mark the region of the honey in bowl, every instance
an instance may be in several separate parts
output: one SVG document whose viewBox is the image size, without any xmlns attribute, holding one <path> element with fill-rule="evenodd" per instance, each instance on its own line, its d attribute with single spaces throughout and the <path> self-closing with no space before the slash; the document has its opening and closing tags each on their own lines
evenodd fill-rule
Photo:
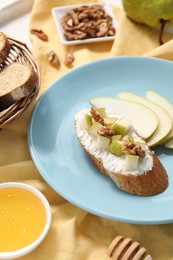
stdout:
<svg viewBox="0 0 173 260">
<path fill-rule="evenodd" d="M 38 195 L 40 193 L 44 198 L 47 201 L 43 195 L 38 191 L 35 193 L 29 188 L 25 188 L 30 185 L 24 185 L 23 187 L 19 185 L 9 186 L 10 184 L 4 187 L 0 185 L 0 231 L 1 235 L 0 238 L 0 255 L 4 253 L 1 252 L 13 252 L 19 250 L 28 246 L 38 239 L 45 229 L 47 222 L 47 213 L 46 208 L 42 200 Z M 50 223 L 50 213 L 49 215 L 49 222 L 47 226 L 47 230 Z"/>
</svg>

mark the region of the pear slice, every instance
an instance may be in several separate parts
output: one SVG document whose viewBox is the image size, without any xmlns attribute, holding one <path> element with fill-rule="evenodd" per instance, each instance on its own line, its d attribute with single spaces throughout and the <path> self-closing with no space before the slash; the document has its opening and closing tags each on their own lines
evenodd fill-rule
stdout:
<svg viewBox="0 0 173 260">
<path fill-rule="evenodd" d="M 121 98 L 125 100 L 134 101 L 132 102 L 137 102 L 146 106 L 153 111 L 154 111 L 158 118 L 159 122 L 159 124 L 155 132 L 151 138 L 147 141 L 148 146 L 153 147 L 159 144 L 164 140 L 171 130 L 172 126 L 172 121 L 167 111 L 162 108 L 154 103 L 143 97 L 130 92 L 119 92 L 118 95 Z M 149 127 L 148 126 L 150 123 L 151 122 L 146 119 L 145 123 L 145 127 Z M 143 115 L 141 115 L 142 117 L 143 119 Z"/>
<path fill-rule="evenodd" d="M 98 122 L 94 122 L 90 128 L 88 129 L 88 133 L 93 136 L 97 137 L 98 136 L 97 132 L 100 128 L 104 127 Z"/>
<path fill-rule="evenodd" d="M 91 127 L 93 123 L 92 122 L 92 116 L 87 114 L 85 116 L 86 122 L 88 127 Z"/>
<path fill-rule="evenodd" d="M 173 149 L 173 138 L 170 139 L 166 142 L 164 146 L 165 146 L 165 148 Z"/>
<path fill-rule="evenodd" d="M 125 170 L 129 171 L 133 171 L 137 170 L 138 166 L 139 158 L 140 157 L 136 155 L 126 154 L 124 166 Z"/>
<path fill-rule="evenodd" d="M 106 117 L 107 116 L 105 110 L 105 108 L 98 108 L 97 111 L 100 115 L 102 117 Z"/>
<path fill-rule="evenodd" d="M 111 127 L 117 120 L 117 118 L 113 117 L 104 117 L 103 120 L 104 118 L 104 122 L 105 126 L 110 127 L 111 129 Z"/>
<path fill-rule="evenodd" d="M 110 139 L 108 137 L 100 136 L 98 134 L 97 139 L 95 143 L 95 148 L 98 149 L 108 149 L 108 148 L 110 144 Z"/>
<path fill-rule="evenodd" d="M 153 102 L 165 109 L 168 113 L 172 120 L 172 124 L 173 122 L 173 106 L 166 98 L 162 96 L 158 93 L 154 91 L 150 90 L 149 89 L 146 93 L 147 99 L 148 99 Z M 173 126 L 170 132 L 167 136 L 164 141 L 166 143 L 167 141 L 173 137 Z"/>
<path fill-rule="evenodd" d="M 124 135 L 125 131 L 126 131 L 126 127 L 122 125 L 115 123 L 114 123 L 111 128 L 114 130 L 117 135 Z"/>
<path fill-rule="evenodd" d="M 114 140 L 110 145 L 109 148 L 109 152 L 113 154 L 118 156 L 122 155 L 123 151 L 122 146 L 122 144 L 117 141 Z"/>
<path fill-rule="evenodd" d="M 116 141 L 121 140 L 122 136 L 123 135 L 113 135 L 111 138 L 112 143 L 114 141 Z"/>
<path fill-rule="evenodd" d="M 134 142 L 134 138 L 129 134 L 126 134 L 122 139 L 122 141 L 130 142 Z"/>
<path fill-rule="evenodd" d="M 129 120 L 136 130 L 140 136 L 147 140 L 151 137 L 156 130 L 156 129 L 158 125 L 158 119 L 155 113 L 144 105 L 134 102 L 119 99 L 105 96 L 101 96 L 103 97 L 98 97 L 90 99 L 90 103 L 96 107 L 96 108 L 103 107 L 116 114 L 125 118 Z M 147 123 L 147 128 L 146 125 L 146 121 Z"/>
</svg>

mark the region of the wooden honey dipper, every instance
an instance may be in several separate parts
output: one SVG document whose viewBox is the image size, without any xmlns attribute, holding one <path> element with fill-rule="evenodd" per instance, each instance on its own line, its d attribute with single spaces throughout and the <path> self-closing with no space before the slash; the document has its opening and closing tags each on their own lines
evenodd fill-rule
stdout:
<svg viewBox="0 0 173 260">
<path fill-rule="evenodd" d="M 108 249 L 108 256 L 111 257 L 112 260 L 152 260 L 152 258 L 148 253 L 147 255 L 147 250 L 143 247 L 141 247 L 139 243 L 135 241 L 135 242 L 130 238 L 125 238 L 122 236 L 119 235 L 115 237 L 115 238 L 111 243 Z"/>
</svg>

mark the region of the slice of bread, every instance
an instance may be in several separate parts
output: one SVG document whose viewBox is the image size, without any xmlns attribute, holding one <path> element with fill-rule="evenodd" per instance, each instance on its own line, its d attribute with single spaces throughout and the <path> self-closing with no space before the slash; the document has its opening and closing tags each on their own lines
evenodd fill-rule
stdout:
<svg viewBox="0 0 173 260">
<path fill-rule="evenodd" d="M 34 88 L 38 80 L 38 78 L 31 66 L 19 63 L 20 62 L 15 62 L 4 68 L 0 73 L 0 111 L 1 111 L 7 108 L 16 102 L 29 95 Z"/>
<path fill-rule="evenodd" d="M 78 139 L 81 145 L 92 161 L 101 173 L 105 175 L 110 177 L 120 189 L 131 194 L 146 196 L 150 196 L 158 194 L 163 192 L 168 186 L 168 176 L 165 169 L 160 161 L 156 156 L 153 151 L 151 151 L 145 143 L 145 149 L 146 153 L 145 154 L 146 158 L 140 158 L 141 161 L 144 160 L 144 166 L 140 168 L 139 172 L 122 171 L 124 170 L 121 167 L 117 166 L 119 164 L 119 160 L 123 161 L 123 159 L 118 156 L 114 155 L 108 151 L 103 151 L 106 149 L 98 149 L 93 146 L 95 140 L 91 140 L 96 137 L 91 136 L 86 129 L 81 129 L 80 124 L 80 118 L 84 113 L 80 111 L 75 117 L 75 127 Z M 112 162 L 110 167 L 109 162 Z M 120 169 L 118 170 L 112 170 L 114 169 Z M 140 170 L 144 168 L 144 171 Z M 138 134 L 135 132 L 136 136 Z"/>
<path fill-rule="evenodd" d="M 10 45 L 6 36 L 3 32 L 0 32 L 0 64 L 4 62 L 6 59 L 10 51 Z"/>
</svg>

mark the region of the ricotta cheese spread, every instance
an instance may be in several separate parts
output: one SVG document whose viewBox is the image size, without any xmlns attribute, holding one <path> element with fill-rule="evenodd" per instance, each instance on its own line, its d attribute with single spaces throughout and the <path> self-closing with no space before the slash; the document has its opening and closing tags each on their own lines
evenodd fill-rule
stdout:
<svg viewBox="0 0 173 260">
<path fill-rule="evenodd" d="M 81 128 L 80 123 L 80 122 L 84 117 L 86 114 L 90 114 L 90 108 L 86 108 L 77 113 L 75 117 L 76 127 L 76 131 L 79 138 L 88 151 L 97 158 L 102 160 L 104 168 L 106 169 L 109 174 L 115 173 L 126 174 L 138 175 L 151 170 L 153 166 L 153 159 L 150 153 L 149 147 L 147 145 L 143 140 L 142 138 L 138 136 L 133 126 L 130 126 L 130 127 L 127 133 L 129 133 L 133 138 L 135 142 L 142 142 L 146 144 L 143 148 L 145 152 L 145 157 L 139 159 L 137 170 L 132 170 L 128 171 L 124 169 L 125 153 L 120 156 L 115 155 L 109 152 L 108 149 L 96 149 L 95 147 L 96 137 L 89 135 L 87 130 Z M 111 112 L 106 110 L 106 113 L 108 117 L 116 117 L 120 118 L 121 117 Z"/>
</svg>

